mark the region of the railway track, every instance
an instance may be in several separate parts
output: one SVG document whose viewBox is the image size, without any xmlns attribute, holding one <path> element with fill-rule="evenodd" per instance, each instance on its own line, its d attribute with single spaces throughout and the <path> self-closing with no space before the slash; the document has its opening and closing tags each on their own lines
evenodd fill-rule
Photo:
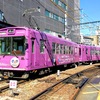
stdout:
<svg viewBox="0 0 100 100">
<path fill-rule="evenodd" d="M 49 98 L 52 94 L 53 95 L 59 91 L 59 90 L 63 89 L 67 88 L 66 87 L 69 83 L 76 84 L 81 80 L 76 80 L 78 81 L 74 80 L 75 76 L 78 77 L 77 74 L 80 74 L 78 73 L 75 74 L 67 78 L 65 78 L 56 83 L 50 87 L 40 93 L 35 96 L 32 97 L 28 100 L 48 100 L 48 96 Z"/>
<path fill-rule="evenodd" d="M 95 69 L 98 70 L 91 75 L 83 75 L 89 71 L 90 73 L 91 72 L 93 72 L 93 69 L 88 70 L 88 71 L 86 70 L 83 72 L 81 72 L 74 74 L 67 78 L 65 78 L 62 80 L 56 83 L 50 87 L 46 89 L 38 94 L 30 98 L 29 100 L 52 100 L 50 99 L 56 100 L 60 99 L 65 100 L 74 100 L 74 98 L 75 98 L 77 94 L 84 85 L 88 80 L 88 78 L 90 78 L 97 74 L 99 71 L 100 73 L 100 70 L 98 71 L 99 68 Z M 66 94 L 68 94 L 68 90 L 67 86 L 68 88 L 69 86 L 67 85 L 71 85 L 73 89 L 73 85 L 74 86 L 74 90 L 72 94 L 69 93 L 70 95 L 69 96 L 67 95 Z M 65 95 L 64 97 L 62 94 L 62 92 L 60 92 L 58 91 L 63 91 L 63 92 L 63 94 L 65 94 Z M 76 100 L 81 100 L 79 99 L 78 99 Z M 67 91 L 67 92 L 64 92 L 65 91 Z M 61 95 L 58 94 L 60 93 Z"/>
<path fill-rule="evenodd" d="M 93 67 L 86 66 L 84 67 L 82 66 L 78 68 L 74 68 L 66 71 L 62 71 L 58 77 L 57 74 L 55 74 L 47 76 L 40 78 L 35 79 L 25 83 L 26 84 L 19 85 L 17 89 L 19 90 L 19 95 L 9 98 L 12 99 L 10 98 L 17 100 L 15 99 L 23 100 L 20 98 L 24 98 L 24 100 L 35 100 L 33 99 L 39 100 L 37 99 L 42 100 L 51 100 L 49 99 L 55 100 L 59 100 L 57 99 L 62 98 L 62 100 L 73 100 L 73 98 L 80 89 L 80 87 L 79 87 L 81 83 L 84 84 L 88 79 L 88 77 L 91 77 L 91 73 L 98 73 L 96 72 L 100 69 L 97 67 L 95 67 L 95 70 L 92 64 L 91 66 Z M 3 98 L 6 94 L 6 96 L 10 97 L 10 95 L 8 95 L 9 91 L 5 92 L 3 92 L 0 94 L 0 98 Z M 97 66 L 99 65 L 94 65 Z"/>
<path fill-rule="evenodd" d="M 7 82 L 7 80 L 5 81 L 0 82 L 0 84 L 4 84 L 0 86 L 0 92 L 1 94 L 4 90 L 5 91 L 9 89 L 9 82 Z M 23 83 L 27 81 L 25 80 L 20 80 L 22 81 L 18 81 L 18 85 Z M 8 81 L 9 81 L 10 80 L 8 80 Z"/>
</svg>

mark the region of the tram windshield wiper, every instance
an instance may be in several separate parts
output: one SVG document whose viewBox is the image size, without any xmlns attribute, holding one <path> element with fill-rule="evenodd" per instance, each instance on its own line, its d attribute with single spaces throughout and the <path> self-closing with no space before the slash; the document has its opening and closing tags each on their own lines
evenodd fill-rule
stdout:
<svg viewBox="0 0 100 100">
<path fill-rule="evenodd" d="M 6 53 L 2 56 L 5 57 L 7 54 L 7 52 L 10 48 L 10 46 L 6 49 Z M 18 57 L 15 51 L 13 49 L 13 53 L 18 59 Z"/>
<path fill-rule="evenodd" d="M 8 49 L 9 50 L 11 46 L 9 46 L 6 50 L 4 55 L 3 56 L 4 58 L 7 54 Z"/>
<path fill-rule="evenodd" d="M 12 53 L 13 54 L 18 58 L 17 54 L 16 53 L 14 49 Z"/>
</svg>

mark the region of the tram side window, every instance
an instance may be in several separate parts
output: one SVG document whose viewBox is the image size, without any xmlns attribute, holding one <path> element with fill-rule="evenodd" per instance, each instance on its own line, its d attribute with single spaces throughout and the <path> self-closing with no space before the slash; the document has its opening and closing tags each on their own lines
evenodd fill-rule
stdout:
<svg viewBox="0 0 100 100">
<path fill-rule="evenodd" d="M 92 55 L 94 55 L 94 48 L 92 51 Z"/>
<path fill-rule="evenodd" d="M 95 50 L 95 55 L 97 55 L 97 50 Z"/>
<path fill-rule="evenodd" d="M 69 47 L 69 54 L 71 54 L 71 47 Z"/>
<path fill-rule="evenodd" d="M 52 51 L 55 55 L 56 51 L 56 50 L 55 47 L 56 49 L 56 44 L 54 43 L 52 43 Z"/>
<path fill-rule="evenodd" d="M 64 54 L 66 54 L 66 48 L 64 44 Z"/>
<path fill-rule="evenodd" d="M 60 54 L 63 54 L 63 45 L 61 43 L 60 48 Z"/>
<path fill-rule="evenodd" d="M 1 49 L 2 47 L 1 51 L 4 52 L 5 52 L 5 42 L 2 42 L 2 46 Z"/>
<path fill-rule="evenodd" d="M 71 47 L 71 54 L 75 53 L 73 51 L 73 49 L 75 48 Z"/>
<path fill-rule="evenodd" d="M 96 50 L 94 50 L 94 56 L 96 54 Z"/>
<path fill-rule="evenodd" d="M 98 51 L 98 56 L 99 54 L 99 49 Z"/>
<path fill-rule="evenodd" d="M 99 55 L 99 51 L 97 49 L 97 55 Z"/>
<path fill-rule="evenodd" d="M 94 55 L 94 48 L 92 51 L 92 55 Z"/>
<path fill-rule="evenodd" d="M 86 47 L 86 54 L 88 54 L 88 49 Z"/>
<path fill-rule="evenodd" d="M 64 54 L 64 45 L 62 45 L 62 54 Z"/>
<path fill-rule="evenodd" d="M 90 52 L 91 56 L 93 52 L 91 48 Z"/>
<path fill-rule="evenodd" d="M 69 50 L 68 46 L 65 47 L 66 51 L 66 54 L 68 54 Z"/>
<path fill-rule="evenodd" d="M 68 54 L 70 54 L 70 47 L 68 45 Z"/>
<path fill-rule="evenodd" d="M 95 55 L 98 55 L 98 50 L 96 50 L 95 53 Z"/>
<path fill-rule="evenodd" d="M 93 48 L 93 55 L 95 55 L 95 50 Z"/>
<path fill-rule="evenodd" d="M 99 55 L 99 51 L 97 49 L 97 55 Z"/>
<path fill-rule="evenodd" d="M 69 49 L 69 54 L 73 54 L 73 47 L 70 46 Z"/>
<path fill-rule="evenodd" d="M 58 43 L 56 46 L 56 54 L 59 54 L 60 46 Z"/>
<path fill-rule="evenodd" d="M 79 48 L 79 54 L 81 57 L 81 48 Z"/>
<path fill-rule="evenodd" d="M 44 53 L 45 47 L 45 41 L 44 40 L 40 40 L 40 53 Z"/>
<path fill-rule="evenodd" d="M 34 40 L 32 40 L 32 53 L 34 53 Z"/>
</svg>

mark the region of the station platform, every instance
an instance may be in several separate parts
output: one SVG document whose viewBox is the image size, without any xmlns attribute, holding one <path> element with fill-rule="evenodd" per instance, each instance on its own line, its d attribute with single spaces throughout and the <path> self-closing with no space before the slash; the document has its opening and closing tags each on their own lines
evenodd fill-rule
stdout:
<svg viewBox="0 0 100 100">
<path fill-rule="evenodd" d="M 100 100 L 100 75 L 96 75 L 98 76 L 93 77 L 91 81 L 90 82 L 86 82 L 88 83 L 81 89 L 81 91 L 75 100 Z"/>
</svg>

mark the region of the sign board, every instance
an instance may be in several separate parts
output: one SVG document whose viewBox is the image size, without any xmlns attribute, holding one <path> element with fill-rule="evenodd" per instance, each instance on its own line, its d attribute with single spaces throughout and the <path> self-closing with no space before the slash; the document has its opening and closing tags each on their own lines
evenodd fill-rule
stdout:
<svg viewBox="0 0 100 100">
<path fill-rule="evenodd" d="M 17 88 L 17 80 L 10 80 L 9 87 L 10 88 Z"/>
</svg>

